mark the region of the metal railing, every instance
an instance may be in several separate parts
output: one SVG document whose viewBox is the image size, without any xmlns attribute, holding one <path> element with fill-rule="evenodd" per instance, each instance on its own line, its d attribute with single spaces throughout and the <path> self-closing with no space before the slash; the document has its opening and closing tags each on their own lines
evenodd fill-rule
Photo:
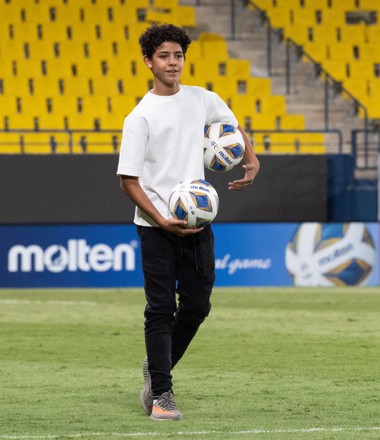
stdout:
<svg viewBox="0 0 380 440">
<path fill-rule="evenodd" d="M 363 122 L 363 129 L 368 130 L 368 111 L 364 104 L 343 86 L 342 82 L 334 78 L 328 71 L 324 69 L 320 62 L 314 59 L 310 54 L 305 51 L 303 47 L 288 37 L 285 41 L 286 46 L 285 69 L 285 91 L 287 95 L 291 93 L 292 74 L 293 76 L 291 49 L 297 54 L 296 59 L 299 60 L 306 58 L 313 65 L 316 76 L 321 77 L 324 81 L 324 129 L 329 130 L 329 106 L 330 98 L 329 89 L 332 88 L 335 93 L 345 97 L 351 101 L 353 109 L 357 114 L 362 110 Z M 273 35 L 278 35 L 276 29 L 272 27 L 270 17 L 252 0 L 248 0 L 247 3 L 255 8 L 260 14 L 262 18 L 262 22 L 266 25 L 267 31 L 267 63 L 268 75 L 272 77 L 273 71 Z"/>
<path fill-rule="evenodd" d="M 118 154 L 122 134 L 121 130 L 48 130 L 13 129 L 11 130 L 0 130 L 0 154 L 12 153 L 17 154 L 90 154 L 95 153 Z M 343 141 L 341 132 L 337 130 L 282 130 L 246 129 L 258 151 L 267 154 L 279 154 L 283 153 L 304 154 L 305 149 L 312 154 L 318 154 L 329 146 L 329 151 L 342 152 Z M 302 139 L 302 136 L 309 134 L 324 134 L 324 140 Z M 281 134 L 292 135 L 292 139 L 281 138 Z"/>
<path fill-rule="evenodd" d="M 351 142 L 355 159 L 356 169 L 361 170 L 376 170 L 378 167 L 378 157 L 380 153 L 380 130 L 351 130 L 352 138 Z"/>
<path fill-rule="evenodd" d="M 332 89 L 334 93 L 345 97 L 352 102 L 352 106 L 354 110 L 355 114 L 359 114 L 361 109 L 363 118 L 363 129 L 368 131 L 368 110 L 354 95 L 343 86 L 341 81 L 336 80 L 328 71 L 324 69 L 322 65 L 303 49 L 303 47 L 299 45 L 291 39 L 286 39 L 286 68 L 285 72 L 286 80 L 286 94 L 291 94 L 291 75 L 292 77 L 291 63 L 290 48 L 292 45 L 298 54 L 299 58 L 305 57 L 314 67 L 315 72 L 317 76 L 322 78 L 324 82 L 324 94 L 323 99 L 324 107 L 324 129 L 329 131 L 330 119 L 330 95 L 329 90 Z"/>
<path fill-rule="evenodd" d="M 63 130 L 55 129 L 36 130 L 28 129 L 11 129 L 7 130 L 0 130 L 0 153 L 31 154 L 75 154 L 98 153 L 118 153 L 121 140 L 121 130 L 112 129 L 104 130 L 77 129 L 73 130 L 67 129 Z"/>
<path fill-rule="evenodd" d="M 286 151 L 291 151 L 295 154 L 305 154 L 304 151 L 307 150 L 309 154 L 313 154 L 313 149 L 316 154 L 327 150 L 336 154 L 342 154 L 343 150 L 343 137 L 340 130 L 309 130 L 305 129 L 301 130 L 292 129 L 284 130 L 277 130 L 253 129 L 251 130 L 245 130 L 251 135 L 251 140 L 257 149 L 267 154 L 269 154 L 283 150 Z M 310 139 L 306 141 L 302 140 L 302 136 L 310 134 L 321 134 L 325 138 L 321 141 Z M 281 141 L 281 134 L 289 134 L 293 135 L 291 141 Z M 276 135 L 280 139 L 276 141 L 273 141 L 273 137 L 270 135 Z M 256 134 L 261 134 L 262 141 L 257 140 Z"/>
</svg>

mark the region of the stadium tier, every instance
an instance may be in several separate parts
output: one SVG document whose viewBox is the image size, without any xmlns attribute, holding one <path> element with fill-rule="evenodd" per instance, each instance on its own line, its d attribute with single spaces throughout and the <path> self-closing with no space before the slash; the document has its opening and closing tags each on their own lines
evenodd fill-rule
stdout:
<svg viewBox="0 0 380 440">
<path fill-rule="evenodd" d="M 123 119 L 152 86 L 152 77 L 141 58 L 138 37 L 150 24 L 171 22 L 177 25 L 195 27 L 194 7 L 178 5 L 178 0 L 109 0 L 105 2 L 89 0 L 46 0 L 23 2 L 12 0 L 0 0 L 0 153 L 111 153 L 117 151 L 115 139 L 119 139 Z M 202 86 L 219 94 L 231 107 L 241 124 L 248 130 L 257 131 L 255 138 L 256 148 L 259 153 L 324 153 L 325 149 L 320 134 L 310 133 L 280 133 L 279 130 L 301 130 L 305 129 L 304 116 L 287 114 L 285 97 L 271 95 L 271 81 L 266 78 L 251 77 L 251 65 L 247 60 L 230 58 L 226 40 L 217 34 L 204 33 L 190 45 L 182 83 Z M 12 130 L 29 130 L 17 134 Z M 71 134 L 58 132 L 65 129 Z"/>
<path fill-rule="evenodd" d="M 380 119 L 380 59 L 379 55 L 380 35 L 380 2 L 376 0 L 255 0 L 252 2 L 267 13 L 274 28 L 282 29 L 284 37 L 292 40 L 299 45 L 335 79 L 367 108 L 369 119 Z"/>
</svg>

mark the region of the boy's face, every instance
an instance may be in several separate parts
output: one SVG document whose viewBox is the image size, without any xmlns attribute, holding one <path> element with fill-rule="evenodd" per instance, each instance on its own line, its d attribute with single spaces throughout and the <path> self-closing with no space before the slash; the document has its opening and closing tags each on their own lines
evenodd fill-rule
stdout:
<svg viewBox="0 0 380 440">
<path fill-rule="evenodd" d="M 151 69 L 155 79 L 155 86 L 173 88 L 178 87 L 184 65 L 185 57 L 181 47 L 178 43 L 172 42 L 165 42 L 158 46 L 153 55 L 152 59 L 148 59 L 145 55 L 144 60 L 145 64 Z"/>
</svg>

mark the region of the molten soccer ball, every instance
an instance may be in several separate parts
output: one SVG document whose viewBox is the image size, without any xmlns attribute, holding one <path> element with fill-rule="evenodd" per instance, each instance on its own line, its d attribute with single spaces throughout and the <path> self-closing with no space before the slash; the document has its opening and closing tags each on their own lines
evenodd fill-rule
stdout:
<svg viewBox="0 0 380 440">
<path fill-rule="evenodd" d="M 243 158 L 245 150 L 245 145 L 243 137 L 240 131 L 235 127 L 231 125 L 219 122 L 217 122 L 210 125 L 206 125 L 204 129 L 204 161 L 205 167 L 213 171 L 226 171 L 230 170 L 238 164 Z"/>
<path fill-rule="evenodd" d="M 169 199 L 169 208 L 172 215 L 178 219 L 187 221 L 187 226 L 191 228 L 196 228 L 204 226 L 212 222 L 217 215 L 219 204 L 218 194 L 212 185 L 206 181 L 201 179 L 190 179 L 185 180 L 174 187 Z"/>
<path fill-rule="evenodd" d="M 291 240 L 287 245 L 285 259 L 286 267 L 296 286 L 344 286 L 365 285 L 369 280 L 373 269 L 375 258 L 375 247 L 374 242 L 365 224 L 361 223 L 330 224 L 314 223 L 304 223 L 299 226 Z"/>
</svg>

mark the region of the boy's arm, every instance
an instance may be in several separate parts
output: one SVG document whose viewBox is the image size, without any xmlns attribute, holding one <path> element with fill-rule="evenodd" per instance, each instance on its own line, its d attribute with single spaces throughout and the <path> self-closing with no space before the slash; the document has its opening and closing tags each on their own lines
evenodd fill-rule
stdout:
<svg viewBox="0 0 380 440">
<path fill-rule="evenodd" d="M 155 207 L 148 197 L 138 181 L 138 177 L 130 176 L 124 176 L 120 176 L 120 186 L 124 193 L 130 198 L 132 202 L 148 215 L 151 219 L 155 221 L 159 227 L 169 232 L 182 236 L 194 234 L 199 232 L 204 228 L 198 228 L 194 229 L 185 227 L 187 222 L 173 218 L 164 218 Z"/>
<path fill-rule="evenodd" d="M 253 147 L 247 134 L 241 126 L 238 126 L 239 131 L 242 133 L 245 143 L 245 153 L 243 159 L 245 163 L 242 167 L 245 169 L 245 173 L 244 178 L 237 180 L 228 183 L 228 188 L 232 190 L 241 190 L 252 184 L 252 183 L 256 176 L 259 171 L 260 165 L 259 161 L 254 151 Z"/>
</svg>

